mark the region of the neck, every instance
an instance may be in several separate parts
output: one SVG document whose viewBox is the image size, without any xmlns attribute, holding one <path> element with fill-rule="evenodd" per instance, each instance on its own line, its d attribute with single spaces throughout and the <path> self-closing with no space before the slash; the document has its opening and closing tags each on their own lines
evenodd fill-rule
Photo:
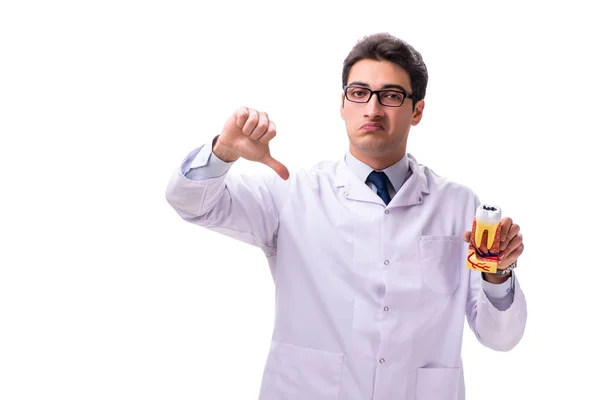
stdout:
<svg viewBox="0 0 600 400">
<path fill-rule="evenodd" d="M 350 145 L 350 153 L 358 160 L 364 163 L 370 167 L 375 170 L 383 170 L 388 167 L 396 163 L 402 159 L 405 154 L 404 150 L 398 152 L 386 154 L 369 154 L 359 151 L 354 147 Z"/>
</svg>

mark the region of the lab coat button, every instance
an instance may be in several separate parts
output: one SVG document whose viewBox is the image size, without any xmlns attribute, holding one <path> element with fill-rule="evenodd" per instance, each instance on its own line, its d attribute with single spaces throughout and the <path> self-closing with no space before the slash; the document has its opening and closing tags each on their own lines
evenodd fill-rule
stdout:
<svg viewBox="0 0 600 400">
<path fill-rule="evenodd" d="M 380 358 L 379 361 L 382 365 L 383 364 L 385 363 L 385 359 L 384 358 Z"/>
<path fill-rule="evenodd" d="M 387 306 L 385 306 L 384 309 L 384 311 L 387 311 L 385 312 L 389 311 L 389 307 Z"/>
<path fill-rule="evenodd" d="M 389 263 L 389 260 L 385 260 L 384 263 L 386 265 L 390 264 Z"/>
<path fill-rule="evenodd" d="M 344 196 L 347 197 L 349 196 L 349 192 L 345 191 L 347 192 L 344 192 Z"/>
<path fill-rule="evenodd" d="M 387 209 L 383 212 L 385 212 L 385 214 L 389 214 L 390 211 Z"/>
</svg>

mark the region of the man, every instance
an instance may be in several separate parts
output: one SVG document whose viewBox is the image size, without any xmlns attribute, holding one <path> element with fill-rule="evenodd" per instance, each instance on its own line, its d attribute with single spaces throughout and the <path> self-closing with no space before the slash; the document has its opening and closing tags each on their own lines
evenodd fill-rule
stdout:
<svg viewBox="0 0 600 400">
<path fill-rule="evenodd" d="M 344 62 L 341 112 L 349 139 L 349 150 L 339 162 L 324 162 L 309 170 L 292 173 L 269 153 L 269 143 L 275 136 L 277 129 L 266 113 L 243 107 L 234 112 L 218 137 L 191 153 L 175 173 L 167 188 L 167 200 L 183 219 L 259 247 L 265 252 L 276 287 L 276 316 L 272 342 L 264 373 L 259 399 L 364 400 L 368 399 L 453 400 L 465 398 L 461 351 L 465 315 L 478 340 L 489 348 L 507 352 L 520 341 L 526 322 L 526 302 L 513 271 L 502 277 L 465 268 L 471 225 L 480 200 L 470 189 L 438 176 L 405 151 L 410 127 L 419 123 L 423 114 L 428 72 L 420 54 L 410 45 L 386 33 L 369 36 L 357 43 Z M 514 263 L 523 251 L 522 234 L 509 217 L 501 219 L 500 270 Z M 277 173 L 264 177 L 227 174 L 228 169 L 239 158 L 265 163 Z"/>
</svg>

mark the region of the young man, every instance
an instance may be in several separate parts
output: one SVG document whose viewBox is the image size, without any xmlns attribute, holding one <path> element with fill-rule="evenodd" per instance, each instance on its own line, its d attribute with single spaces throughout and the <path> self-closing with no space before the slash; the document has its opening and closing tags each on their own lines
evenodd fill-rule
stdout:
<svg viewBox="0 0 600 400">
<path fill-rule="evenodd" d="M 292 399 L 315 400 L 414 399 L 456 400 L 465 398 L 461 351 L 465 315 L 481 344 L 505 352 L 517 345 L 526 325 L 526 301 L 513 272 L 502 277 L 465 268 L 470 232 L 479 200 L 471 189 L 438 176 L 405 151 L 410 127 L 419 123 L 423 114 L 428 72 L 420 54 L 408 44 L 388 34 L 376 34 L 358 41 L 344 62 L 340 113 L 345 122 L 350 146 L 345 158 L 336 162 L 324 162 L 311 169 L 292 174 L 269 154 L 269 143 L 275 136 L 277 129 L 266 113 L 243 107 L 234 112 L 218 137 L 191 153 L 175 173 L 167 188 L 167 200 L 183 219 L 260 247 L 265 252 L 276 287 L 276 317 L 272 343 L 263 377 L 260 400 Z M 509 217 L 501 219 L 500 270 L 514 263 L 523 251 L 522 234 Z M 226 172 L 239 157 L 266 164 L 276 172 L 266 177 L 234 176 Z"/>
</svg>

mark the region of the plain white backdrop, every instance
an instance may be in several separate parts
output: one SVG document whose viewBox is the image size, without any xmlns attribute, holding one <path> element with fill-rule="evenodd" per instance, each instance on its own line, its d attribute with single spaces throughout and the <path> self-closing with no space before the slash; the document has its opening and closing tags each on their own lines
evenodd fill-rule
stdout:
<svg viewBox="0 0 600 400">
<path fill-rule="evenodd" d="M 228 116 L 241 104 L 267 111 L 279 128 L 271 153 L 290 168 L 309 168 L 319 160 L 341 158 L 348 142 L 339 111 L 342 61 L 355 42 L 365 35 L 385 30 L 410 42 L 422 53 L 430 73 L 424 118 L 411 132 L 407 149 L 421 162 L 439 174 L 472 187 L 484 202 L 497 204 L 521 226 L 526 248 L 517 271 L 529 305 L 529 323 L 521 343 L 507 354 L 485 349 L 467 329 L 463 349 L 468 399 L 600 398 L 597 380 L 600 351 L 597 226 L 598 218 L 597 98 L 599 89 L 595 18 L 589 1 L 430 2 L 422 1 L 267 2 L 121 1 L 2 1 L 0 13 L 0 399 L 256 399 L 272 330 L 274 290 L 267 264 L 260 250 L 181 221 L 163 198 L 169 176 L 188 152 L 218 134 Z M 239 161 L 231 171 L 261 171 L 263 166 Z"/>
</svg>

